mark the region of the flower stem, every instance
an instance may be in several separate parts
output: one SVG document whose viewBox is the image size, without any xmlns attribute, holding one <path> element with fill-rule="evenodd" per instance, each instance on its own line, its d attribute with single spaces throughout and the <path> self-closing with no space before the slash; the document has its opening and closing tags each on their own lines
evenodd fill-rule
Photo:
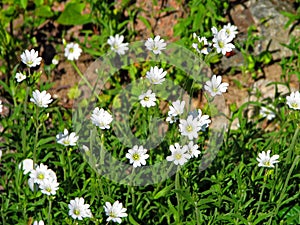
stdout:
<svg viewBox="0 0 300 225">
<path fill-rule="evenodd" d="M 131 184 L 130 182 L 131 188 L 130 186 L 131 194 L 132 204 L 132 208 L 135 208 L 135 192 L 133 184 L 133 180 L 135 175 L 135 168 L 133 167 L 132 171 Z"/>
<path fill-rule="evenodd" d="M 72 179 L 72 172 L 73 174 L 71 159 L 71 148 L 69 148 L 68 152 L 67 150 L 67 155 L 69 167 L 69 174 Z"/>
<path fill-rule="evenodd" d="M 49 196 L 48 197 L 49 204 L 48 213 L 48 225 L 51 225 L 52 223 L 51 218 L 51 214 L 52 202 Z"/>
<path fill-rule="evenodd" d="M 178 192 L 176 192 L 177 204 L 177 210 L 178 216 L 177 214 L 178 219 L 177 224 L 180 224 L 179 221 L 181 217 L 181 198 Z M 175 177 L 175 188 L 176 190 L 180 190 L 181 189 L 180 184 L 180 176 L 179 171 L 180 173 L 180 165 L 179 167 L 178 165 L 177 170 Z"/>
<path fill-rule="evenodd" d="M 267 178 L 267 171 L 264 176 L 264 181 L 262 189 L 260 195 L 257 208 L 255 212 L 255 215 L 257 215 L 258 211 L 259 211 L 263 195 L 266 184 Z"/>
<path fill-rule="evenodd" d="M 38 140 L 39 130 L 41 126 L 41 124 L 39 124 L 39 111 L 38 106 L 36 106 L 35 115 L 36 130 L 34 142 L 33 157 L 33 165 L 34 167 L 37 161 L 36 153 Z"/>
<path fill-rule="evenodd" d="M 82 73 L 79 69 L 77 65 L 76 65 L 74 61 L 70 61 L 71 64 L 75 70 L 81 78 L 87 85 L 93 93 L 98 100 L 99 98 L 99 96 L 98 95 L 94 93 L 94 89 L 91 85 L 90 83 Z"/>
<path fill-rule="evenodd" d="M 292 139 L 291 145 L 290 145 L 286 160 L 287 163 L 291 163 L 290 162 L 292 155 L 292 154 L 294 150 L 295 146 L 298 136 L 300 128 L 298 125 L 295 131 L 294 135 Z"/>
</svg>

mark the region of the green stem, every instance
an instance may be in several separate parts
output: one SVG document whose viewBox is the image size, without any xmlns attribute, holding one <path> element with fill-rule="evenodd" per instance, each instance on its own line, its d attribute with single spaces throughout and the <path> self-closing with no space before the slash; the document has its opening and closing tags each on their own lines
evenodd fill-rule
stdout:
<svg viewBox="0 0 300 225">
<path fill-rule="evenodd" d="M 52 223 L 51 218 L 51 214 L 52 202 L 49 196 L 48 199 L 49 203 L 48 216 L 48 225 L 51 225 Z"/>
<path fill-rule="evenodd" d="M 68 158 L 69 170 L 69 175 L 72 179 L 73 170 L 72 170 L 71 155 L 71 148 L 69 149 L 67 155 L 68 153 L 68 157 L 66 158 Z"/>
<path fill-rule="evenodd" d="M 38 106 L 36 106 L 35 115 L 36 130 L 35 135 L 34 145 L 33 154 L 33 165 L 35 165 L 37 161 L 36 153 L 38 140 L 39 130 L 42 124 L 39 124 L 39 111 Z"/>
<path fill-rule="evenodd" d="M 300 128 L 298 125 L 296 129 L 296 130 L 292 139 L 291 145 L 290 145 L 286 160 L 287 163 L 291 163 L 290 162 L 292 155 L 292 154 L 294 150 L 295 146 L 298 136 Z"/>
<path fill-rule="evenodd" d="M 197 206 L 197 202 L 195 202 L 195 206 L 196 218 L 197 225 L 200 225 L 200 221 L 199 214 Z"/>
<path fill-rule="evenodd" d="M 133 180 L 135 175 L 135 168 L 133 167 L 132 173 L 131 177 L 132 175 L 131 180 L 131 184 L 130 182 L 131 188 L 130 186 L 131 194 L 132 204 L 132 208 L 135 208 L 135 192 L 133 184 Z"/>
<path fill-rule="evenodd" d="M 176 192 L 177 203 L 177 207 L 178 219 L 177 224 L 181 223 L 179 222 L 181 217 L 181 198 L 178 192 Z M 177 170 L 175 177 L 175 188 L 176 190 L 180 190 L 181 189 L 180 180 L 180 165 L 179 167 L 178 165 Z"/>
<path fill-rule="evenodd" d="M 264 181 L 262 189 L 260 195 L 257 208 L 255 214 L 256 216 L 258 212 L 259 211 L 262 200 L 263 195 L 266 184 L 267 178 L 267 171 L 264 176 Z"/>
<path fill-rule="evenodd" d="M 27 102 L 29 94 L 30 88 L 28 85 L 26 88 L 25 98 L 24 105 L 24 113 L 26 117 L 27 111 Z"/>
<path fill-rule="evenodd" d="M 99 100 L 99 96 L 98 95 L 94 93 L 94 89 L 91 85 L 90 83 L 82 73 L 77 66 L 74 61 L 70 61 L 71 63 L 71 64 L 81 78 L 87 85 L 98 100 Z"/>
</svg>

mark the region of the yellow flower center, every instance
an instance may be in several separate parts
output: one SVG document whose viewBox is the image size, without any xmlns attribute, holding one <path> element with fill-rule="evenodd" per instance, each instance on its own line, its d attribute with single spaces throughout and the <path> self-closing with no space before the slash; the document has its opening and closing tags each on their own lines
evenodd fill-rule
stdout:
<svg viewBox="0 0 300 225">
<path fill-rule="evenodd" d="M 290 105 L 294 108 L 298 108 L 298 104 L 297 103 L 293 103 Z"/>
<path fill-rule="evenodd" d="M 43 173 L 39 173 L 41 174 L 38 174 L 37 178 L 41 180 L 45 179 L 44 178 L 44 174 Z"/>
<path fill-rule="evenodd" d="M 74 52 L 74 48 L 70 48 L 69 51 L 71 53 L 73 53 Z"/>
<path fill-rule="evenodd" d="M 193 128 L 191 125 L 188 125 L 186 128 L 187 131 L 190 132 L 194 129 Z"/>
<path fill-rule="evenodd" d="M 67 139 L 64 139 L 63 143 L 67 145 L 71 144 L 69 143 L 71 142 Z"/>
<path fill-rule="evenodd" d="M 223 48 L 224 46 L 224 42 L 222 41 L 218 41 L 218 44 L 220 48 Z"/>
<path fill-rule="evenodd" d="M 175 154 L 176 161 L 177 160 L 178 160 L 182 158 L 182 154 L 179 153 Z"/>
<path fill-rule="evenodd" d="M 139 160 L 140 156 L 138 155 L 140 154 L 134 153 L 132 157 L 134 160 Z"/>
<path fill-rule="evenodd" d="M 80 215 L 80 210 L 76 209 L 74 209 L 73 212 L 75 215 Z"/>
<path fill-rule="evenodd" d="M 149 97 L 147 96 L 145 96 L 144 99 L 144 101 L 149 101 Z"/>
<path fill-rule="evenodd" d="M 271 166 L 270 161 L 265 161 L 264 164 L 265 166 L 270 167 Z"/>
<path fill-rule="evenodd" d="M 115 218 L 117 217 L 115 213 L 114 212 L 110 212 L 109 215 L 110 217 Z"/>
</svg>

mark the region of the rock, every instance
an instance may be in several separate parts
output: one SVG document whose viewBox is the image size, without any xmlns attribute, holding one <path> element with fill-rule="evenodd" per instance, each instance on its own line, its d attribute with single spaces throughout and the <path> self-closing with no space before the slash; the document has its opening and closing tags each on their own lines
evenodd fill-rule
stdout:
<svg viewBox="0 0 300 225">
<path fill-rule="evenodd" d="M 257 55 L 264 51 L 268 49 L 272 54 L 273 60 L 280 60 L 281 58 L 288 57 L 292 55 L 292 53 L 289 49 L 282 46 L 282 43 L 288 44 L 290 40 L 290 36 L 300 36 L 300 31 L 296 29 L 291 31 L 292 24 L 289 28 L 285 28 L 288 18 L 281 14 L 282 11 L 286 11 L 292 13 L 296 13 L 293 7 L 293 2 L 289 1 L 258 0 L 251 0 L 241 5 L 237 5 L 229 12 L 235 24 L 242 33 L 246 33 L 249 26 L 254 24 L 258 30 L 258 36 L 262 38 L 257 43 L 253 54 Z"/>
</svg>

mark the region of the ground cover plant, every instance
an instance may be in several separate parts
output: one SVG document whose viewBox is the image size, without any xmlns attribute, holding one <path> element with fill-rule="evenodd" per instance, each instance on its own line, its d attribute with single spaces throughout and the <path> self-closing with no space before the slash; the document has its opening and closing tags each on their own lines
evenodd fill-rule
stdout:
<svg viewBox="0 0 300 225">
<path fill-rule="evenodd" d="M 137 2 L 125 1 L 82 1 L 4 0 L 0 13 L 0 74 L 0 160 L 1 177 L 0 182 L 0 224 L 198 224 L 300 224 L 299 190 L 300 186 L 299 160 L 300 90 L 293 90 L 290 84 L 291 77 L 296 75 L 298 83 L 300 78 L 300 37 L 293 37 L 281 47 L 291 49 L 292 56 L 273 62 L 269 51 L 257 56 L 253 52 L 256 38 L 252 32 L 254 28 L 249 27 L 247 39 L 239 40 L 239 29 L 226 16 L 231 2 L 218 0 L 178 2 L 186 13 L 173 28 L 176 39 L 172 41 L 156 32 L 148 19 L 139 13 L 145 11 Z M 214 74 L 215 66 L 225 57 L 229 58 L 236 51 L 240 51 L 245 58 L 245 65 L 233 69 L 255 80 L 261 67 L 272 62 L 282 67 L 281 82 L 269 83 L 276 87 L 272 98 L 246 102 L 240 106 L 226 104 L 226 98 L 235 84 L 226 81 L 226 77 L 233 74 Z M 74 86 L 68 86 L 68 102 L 64 102 L 55 91 L 55 83 L 62 72 L 58 69 L 59 63 L 76 75 L 68 78 L 71 84 L 75 76 L 78 81 Z M 152 34 L 142 39 L 135 25 L 138 18 Z M 283 12 L 289 19 L 287 26 L 299 24 L 299 16 Z M 159 13 L 171 14 L 175 9 L 171 7 L 161 7 Z M 280 85 L 285 86 L 290 92 L 284 95 L 276 89 Z M 79 62 L 84 56 L 88 69 L 82 70 Z M 151 1 L 155 7 L 164 2 Z"/>
</svg>

